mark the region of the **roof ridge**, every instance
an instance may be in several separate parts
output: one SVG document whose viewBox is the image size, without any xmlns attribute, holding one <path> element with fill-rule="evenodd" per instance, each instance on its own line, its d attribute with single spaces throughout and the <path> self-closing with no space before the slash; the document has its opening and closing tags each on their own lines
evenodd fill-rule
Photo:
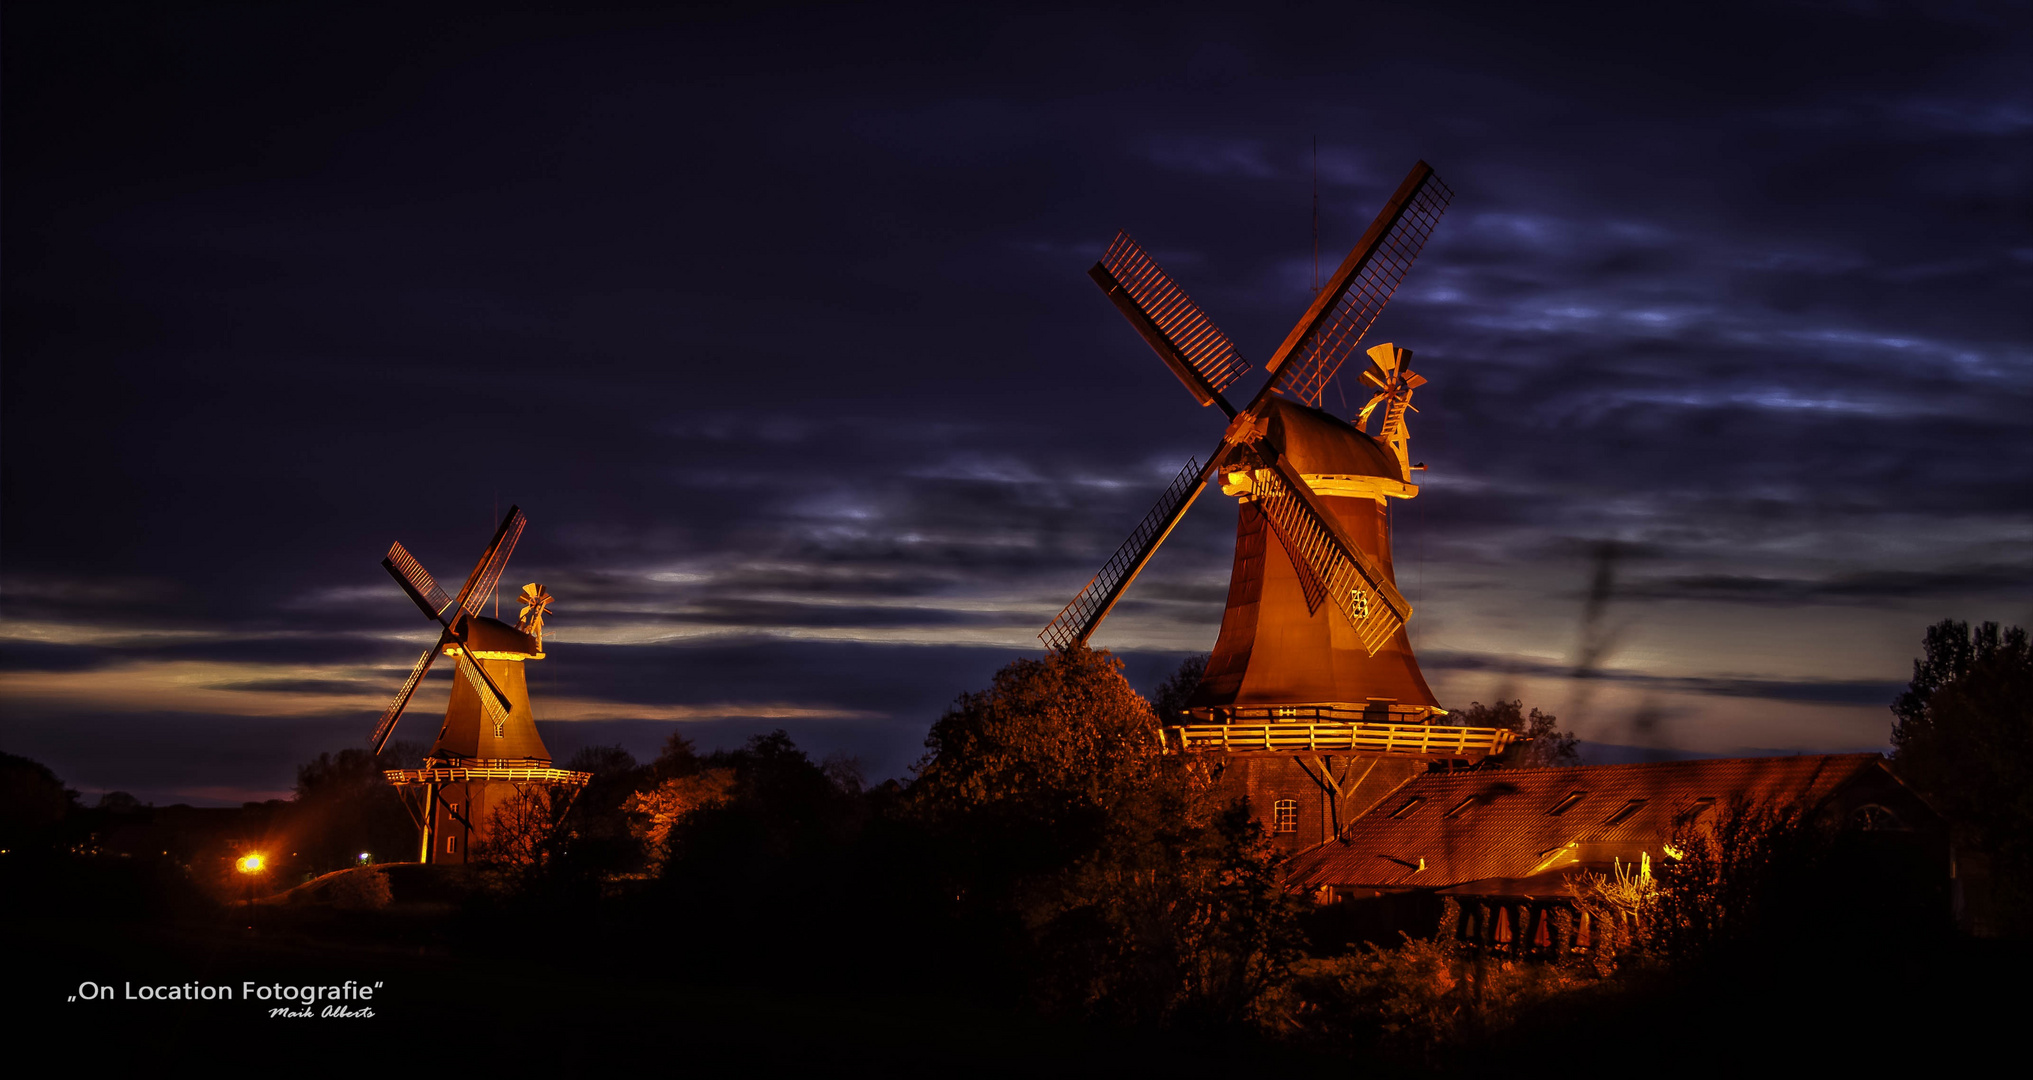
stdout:
<svg viewBox="0 0 2033 1080">
<path fill-rule="evenodd" d="M 1490 773 L 1523 774 L 1567 773 L 1583 771 L 1632 770 L 1677 767 L 1694 767 L 1730 763 L 1807 761 L 1811 760 L 1830 761 L 1842 759 L 1884 759 L 1881 751 L 1856 751 L 1837 753 L 1687 758 L 1642 762 L 1623 762 L 1544 767 L 1514 767 L 1490 770 Z M 1465 773 L 1448 775 L 1469 775 Z"/>
</svg>

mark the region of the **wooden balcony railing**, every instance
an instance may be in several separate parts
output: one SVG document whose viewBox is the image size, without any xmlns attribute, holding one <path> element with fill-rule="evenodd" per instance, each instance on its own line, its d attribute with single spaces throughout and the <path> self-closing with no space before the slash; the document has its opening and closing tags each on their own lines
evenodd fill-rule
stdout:
<svg viewBox="0 0 2033 1080">
<path fill-rule="evenodd" d="M 1165 752 L 1318 752 L 1396 754 L 1441 757 L 1480 757 L 1499 753 L 1517 737 L 1508 729 L 1380 723 L 1288 723 L 1184 725 L 1162 728 L 1159 733 Z"/>
<path fill-rule="evenodd" d="M 1445 710 L 1431 707 L 1399 705 L 1395 703 L 1374 702 L 1370 703 L 1322 703 L 1279 705 L 1236 705 L 1188 710 L 1188 714 L 1194 722 L 1205 724 L 1258 724 L 1299 722 L 1303 723 L 1424 725 L 1445 714 Z"/>
<path fill-rule="evenodd" d="M 391 783 L 397 785 L 495 780 L 575 785 L 584 785 L 592 779 L 593 773 L 529 766 L 457 766 L 406 770 L 386 770 L 384 774 Z"/>
</svg>

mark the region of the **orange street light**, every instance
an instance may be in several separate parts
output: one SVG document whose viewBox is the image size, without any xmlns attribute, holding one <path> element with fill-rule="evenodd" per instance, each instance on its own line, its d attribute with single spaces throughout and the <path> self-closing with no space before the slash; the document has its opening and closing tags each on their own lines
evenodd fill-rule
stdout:
<svg viewBox="0 0 2033 1080">
<path fill-rule="evenodd" d="M 238 860 L 236 864 L 240 872 L 247 874 L 255 874 L 260 872 L 264 869 L 265 863 L 263 856 L 258 853 L 249 853 Z"/>
</svg>

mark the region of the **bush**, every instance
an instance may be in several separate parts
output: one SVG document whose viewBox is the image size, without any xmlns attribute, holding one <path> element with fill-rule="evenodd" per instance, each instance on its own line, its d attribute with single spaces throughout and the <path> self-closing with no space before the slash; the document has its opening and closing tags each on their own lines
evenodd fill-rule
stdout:
<svg viewBox="0 0 2033 1080">
<path fill-rule="evenodd" d="M 1347 1052 L 1378 1051 L 1424 1065 L 1438 1065 L 1448 1054 L 1475 1039 L 1503 1032 L 1558 997 L 1598 984 L 1599 979 L 1583 966 L 1501 955 L 1458 943 L 1445 934 L 1435 939 L 1406 939 L 1394 948 L 1368 944 L 1349 956 L 1299 961 L 1293 965 L 1294 982 L 1281 996 L 1274 1026 L 1288 1036 L 1321 1047 Z"/>
<path fill-rule="evenodd" d="M 378 867 L 364 867 L 341 872 L 333 882 L 330 894 L 334 906 L 342 910 L 377 911 L 388 907 L 392 899 L 390 884 L 385 873 Z"/>
<path fill-rule="evenodd" d="M 1242 1025 L 1256 1016 L 1268 992 L 1280 983 L 1297 939 L 1297 903 L 1283 890 L 1274 853 L 1244 807 L 1220 804 L 1212 776 L 1197 760 L 1163 756 L 1151 706 L 1124 681 L 1115 657 L 1082 649 L 1010 664 L 983 693 L 964 695 L 935 725 L 905 807 L 944 859 L 953 916 L 983 948 L 999 948 L 1045 1010 L 1133 1023 Z"/>
<path fill-rule="evenodd" d="M 1812 821 L 1800 808 L 1735 800 L 1715 808 L 1711 821 L 1691 820 L 1678 827 L 1663 859 L 1654 864 L 1659 884 L 1645 922 L 1642 947 L 1664 962 L 1675 964 L 1698 960 L 1734 946 L 1791 938 L 1812 923 L 1816 907 L 1829 899 L 1826 880 L 1833 838 L 1830 830 Z"/>
</svg>

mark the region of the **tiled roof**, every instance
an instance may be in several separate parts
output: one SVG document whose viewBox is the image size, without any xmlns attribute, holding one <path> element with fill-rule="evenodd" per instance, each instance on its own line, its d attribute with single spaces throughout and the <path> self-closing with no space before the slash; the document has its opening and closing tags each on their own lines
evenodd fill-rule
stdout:
<svg viewBox="0 0 2033 1080">
<path fill-rule="evenodd" d="M 1568 866 L 1610 862 L 1612 855 L 1631 859 L 1644 850 L 1656 857 L 1682 815 L 1699 809 L 1698 799 L 1726 803 L 1735 798 L 1814 807 L 1863 770 L 1882 768 L 1877 753 L 1738 759 L 1697 760 L 1621 765 L 1431 773 L 1414 777 L 1349 826 L 1343 837 L 1296 855 L 1287 870 L 1293 884 L 1435 888 L 1491 879 L 1527 879 Z"/>
</svg>

